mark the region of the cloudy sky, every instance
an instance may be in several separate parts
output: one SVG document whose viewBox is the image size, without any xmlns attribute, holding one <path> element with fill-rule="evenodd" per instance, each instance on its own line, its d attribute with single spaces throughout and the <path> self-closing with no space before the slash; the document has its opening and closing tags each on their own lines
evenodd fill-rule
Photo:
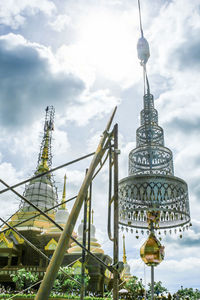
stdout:
<svg viewBox="0 0 200 300">
<path fill-rule="evenodd" d="M 137 0 L 31 0 L 0 0 L 0 177 L 10 184 L 15 183 L 34 173 L 41 140 L 45 107 L 53 104 L 56 110 L 53 146 L 53 167 L 95 150 L 97 143 L 114 106 L 118 105 L 115 121 L 119 124 L 120 160 L 120 179 L 128 175 L 128 152 L 135 147 L 135 131 L 139 124 L 139 113 L 142 108 L 143 87 L 142 78 L 142 70 L 137 59 L 136 44 L 139 37 L 139 29 Z M 200 0 L 157 0 L 151 1 L 141 0 L 145 36 L 150 43 L 151 55 L 148 65 L 148 69 L 151 91 L 155 97 L 155 105 L 159 112 L 159 123 L 165 130 L 165 145 L 173 151 L 174 157 L 175 175 L 185 180 L 189 186 L 191 212 L 193 227 L 180 240 L 177 236 L 163 238 L 166 253 L 164 262 L 156 268 L 155 279 L 163 281 L 164 285 L 172 291 L 176 290 L 182 285 L 186 287 L 200 288 L 200 222 L 199 218 L 200 212 L 199 202 L 200 188 L 200 87 L 199 82 L 200 70 Z M 93 203 L 95 214 L 96 235 L 106 253 L 112 255 L 112 246 L 107 237 L 107 171 L 106 167 L 94 182 Z M 64 173 L 68 176 L 67 188 L 69 197 L 77 193 L 90 160 L 90 159 L 55 173 L 56 184 L 60 195 Z M 144 279 L 144 266 L 139 257 L 139 249 L 144 241 L 144 237 L 136 240 L 134 234 L 126 233 L 127 255 L 132 273 Z M 20 200 L 11 194 L 7 193 L 0 196 L 2 217 L 6 218 L 17 210 Z M 149 280 L 149 269 L 145 268 L 146 280 Z M 24 186 L 18 189 L 23 192 Z"/>
</svg>

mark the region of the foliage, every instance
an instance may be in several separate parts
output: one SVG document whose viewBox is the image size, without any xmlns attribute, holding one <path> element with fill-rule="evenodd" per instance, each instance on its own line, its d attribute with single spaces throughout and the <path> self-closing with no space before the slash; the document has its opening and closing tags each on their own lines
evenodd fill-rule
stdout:
<svg viewBox="0 0 200 300">
<path fill-rule="evenodd" d="M 163 285 L 162 287 L 162 282 L 160 281 L 156 282 L 154 282 L 154 294 L 158 296 L 161 294 L 166 293 L 164 292 L 168 292 L 167 287 L 166 289 Z M 147 296 L 150 297 L 151 293 L 151 285 L 150 283 L 148 284 L 149 288 L 147 292 Z"/>
<path fill-rule="evenodd" d="M 38 281 L 38 276 L 34 274 L 29 271 L 27 271 L 24 269 L 19 269 L 15 274 L 11 274 L 12 280 L 16 285 L 17 290 L 21 291 L 22 290 L 27 288 Z"/>
<path fill-rule="evenodd" d="M 1 300 L 9 298 L 10 300 L 10 297 L 15 296 L 14 299 L 18 300 L 27 299 L 33 299 L 35 298 L 35 294 L 22 294 L 17 296 L 16 294 L 0 294 L 0 298 Z M 73 299 L 78 300 L 80 299 L 80 296 L 64 295 L 60 296 L 55 294 L 51 294 L 49 299 L 58 299 L 60 300 L 61 298 L 64 299 L 69 300 Z M 84 300 L 111 300 L 111 298 L 107 298 L 91 297 L 84 297 Z"/>
<path fill-rule="evenodd" d="M 180 299 L 180 297 L 184 299 L 194 299 L 192 300 L 200 299 L 200 291 L 197 289 L 194 290 L 193 288 L 181 288 L 181 289 L 177 291 L 175 295 L 176 295 L 178 300 L 178 296 Z"/>
<path fill-rule="evenodd" d="M 134 299 L 138 299 L 142 298 L 145 292 L 144 286 L 141 279 L 140 281 L 136 276 L 133 276 L 125 283 L 124 288 L 128 290 L 130 296 Z"/>
<path fill-rule="evenodd" d="M 54 283 L 53 290 L 54 291 L 64 293 L 80 294 L 81 284 L 81 275 L 77 274 L 74 274 L 74 269 L 69 267 L 64 267 L 61 269 L 65 272 L 63 272 L 60 270 L 59 269 L 58 275 Z M 89 277 L 86 273 L 85 275 L 85 287 L 87 287 L 89 281 Z"/>
</svg>

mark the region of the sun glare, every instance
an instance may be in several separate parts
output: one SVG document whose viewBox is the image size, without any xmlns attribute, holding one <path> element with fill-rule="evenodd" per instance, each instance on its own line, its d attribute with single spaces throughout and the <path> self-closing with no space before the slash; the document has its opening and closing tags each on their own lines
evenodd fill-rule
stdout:
<svg viewBox="0 0 200 300">
<path fill-rule="evenodd" d="M 85 19 L 80 20 L 79 45 L 79 49 L 86 59 L 88 64 L 95 68 L 98 73 L 102 74 L 108 78 L 115 81 L 119 81 L 123 84 L 130 84 L 135 78 L 136 69 L 139 69 L 136 50 L 136 46 L 138 35 L 136 20 L 131 19 L 131 15 L 117 15 L 105 12 L 93 12 Z"/>
</svg>

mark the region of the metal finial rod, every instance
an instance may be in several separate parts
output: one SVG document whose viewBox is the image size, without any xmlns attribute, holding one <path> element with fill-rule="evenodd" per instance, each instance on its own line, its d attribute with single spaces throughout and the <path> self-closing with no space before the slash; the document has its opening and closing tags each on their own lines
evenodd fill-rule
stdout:
<svg viewBox="0 0 200 300">
<path fill-rule="evenodd" d="M 142 25 L 141 12 L 140 4 L 140 0 L 138 0 L 138 7 L 139 13 L 140 27 L 141 35 L 143 38 L 143 32 Z"/>
</svg>

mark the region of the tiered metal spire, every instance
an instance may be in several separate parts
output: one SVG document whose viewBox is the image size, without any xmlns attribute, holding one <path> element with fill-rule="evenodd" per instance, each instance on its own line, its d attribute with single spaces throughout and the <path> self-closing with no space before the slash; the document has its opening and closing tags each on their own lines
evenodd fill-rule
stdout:
<svg viewBox="0 0 200 300">
<path fill-rule="evenodd" d="M 136 148 L 131 151 L 129 155 L 129 176 L 121 180 L 119 184 L 120 223 L 128 227 L 132 227 L 150 229 L 151 218 L 155 229 L 159 227 L 161 229 L 182 226 L 188 223 L 190 219 L 188 192 L 187 184 L 180 178 L 174 177 L 173 158 L 171 150 L 164 146 L 164 137 L 163 130 L 158 124 L 158 115 L 157 111 L 154 107 L 154 99 L 152 94 L 150 94 L 150 89 L 146 71 L 146 65 L 149 55 L 149 46 L 147 41 L 144 37 L 142 27 L 141 28 L 142 35 L 138 42 L 138 56 L 141 62 L 144 72 L 145 83 L 148 85 L 144 95 L 144 107 L 141 112 L 141 124 L 136 133 Z"/>
</svg>

